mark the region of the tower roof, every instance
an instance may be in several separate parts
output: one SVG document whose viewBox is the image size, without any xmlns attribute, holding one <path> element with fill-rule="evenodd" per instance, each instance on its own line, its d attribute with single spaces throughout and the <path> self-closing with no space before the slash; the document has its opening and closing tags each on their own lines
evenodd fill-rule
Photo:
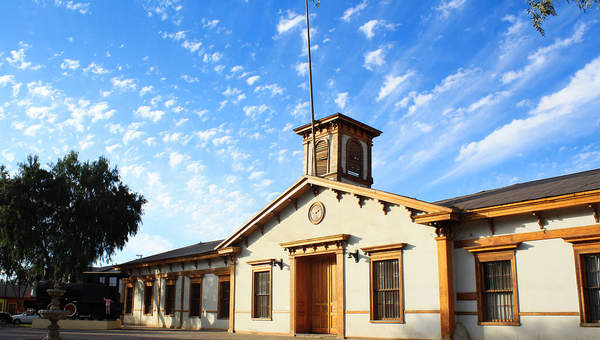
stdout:
<svg viewBox="0 0 600 340">
<path fill-rule="evenodd" d="M 320 119 L 315 122 L 315 128 L 322 128 L 328 125 L 336 123 L 342 123 L 357 128 L 366 132 L 373 138 L 378 136 L 383 132 L 351 118 L 341 113 L 337 113 Z M 296 128 L 294 130 L 297 134 L 303 136 L 311 133 L 311 124 L 309 123 Z"/>
</svg>

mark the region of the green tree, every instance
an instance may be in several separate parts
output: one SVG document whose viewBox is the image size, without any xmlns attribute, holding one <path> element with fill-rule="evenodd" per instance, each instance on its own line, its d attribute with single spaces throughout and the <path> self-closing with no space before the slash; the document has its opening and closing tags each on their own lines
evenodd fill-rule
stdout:
<svg viewBox="0 0 600 340">
<path fill-rule="evenodd" d="M 19 164 L 18 172 L 13 177 L 2 167 L 0 187 L 0 267 L 7 278 L 22 276 L 22 280 L 43 278 L 56 280 L 75 279 L 97 260 L 109 261 L 116 251 L 122 249 L 130 236 L 135 235 L 141 222 L 142 208 L 146 201 L 142 195 L 133 192 L 121 181 L 117 168 L 111 168 L 108 161 L 102 157 L 93 162 L 80 162 L 77 153 L 71 152 L 47 169 L 41 167 L 37 156 L 29 156 L 26 162 Z"/>
<path fill-rule="evenodd" d="M 553 0 L 528 0 L 528 13 L 531 17 L 534 28 L 542 35 L 545 34 L 542 26 L 548 16 L 556 16 L 557 14 L 555 9 Z M 586 10 L 591 9 L 596 5 L 596 7 L 600 8 L 600 0 L 566 0 L 567 3 L 573 3 L 577 5 L 579 9 L 585 12 Z"/>
</svg>

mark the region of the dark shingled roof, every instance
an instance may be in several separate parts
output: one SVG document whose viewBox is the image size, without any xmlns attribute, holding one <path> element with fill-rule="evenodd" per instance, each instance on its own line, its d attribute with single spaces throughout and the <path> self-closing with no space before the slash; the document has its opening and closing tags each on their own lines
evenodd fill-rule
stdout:
<svg viewBox="0 0 600 340">
<path fill-rule="evenodd" d="M 512 185 L 496 189 L 483 191 L 478 193 L 452 198 L 434 202 L 436 204 L 448 207 L 453 207 L 464 210 L 468 210 L 538 199 L 593 190 L 600 189 L 600 169 L 593 170 L 544 179 Z"/>
<path fill-rule="evenodd" d="M 145 263 L 158 261 L 182 257 L 201 255 L 207 253 L 214 251 L 214 248 L 224 240 L 216 240 L 214 241 L 199 243 L 189 246 L 176 249 L 161 253 L 127 262 L 120 265 L 121 266 L 130 265 L 140 263 Z"/>
</svg>

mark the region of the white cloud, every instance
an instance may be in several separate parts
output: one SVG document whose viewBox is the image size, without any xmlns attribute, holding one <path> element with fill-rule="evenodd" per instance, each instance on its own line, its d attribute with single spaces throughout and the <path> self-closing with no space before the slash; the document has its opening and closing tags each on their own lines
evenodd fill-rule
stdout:
<svg viewBox="0 0 600 340">
<path fill-rule="evenodd" d="M 77 60 L 65 58 L 61 64 L 61 69 L 66 70 L 66 69 L 75 70 L 80 67 L 80 62 Z"/>
<path fill-rule="evenodd" d="M 59 7 L 62 7 L 72 11 L 78 12 L 81 14 L 87 14 L 89 11 L 90 3 L 88 2 L 80 2 L 69 0 L 54 0 L 54 4 Z"/>
<path fill-rule="evenodd" d="M 296 27 L 302 23 L 304 19 L 304 16 L 300 14 L 296 14 L 296 13 L 292 11 L 288 11 L 287 14 L 287 18 L 283 17 L 280 17 L 277 26 L 277 30 L 280 35 L 289 31 Z"/>
<path fill-rule="evenodd" d="M 203 62 L 207 63 L 210 62 L 214 63 L 219 61 L 223 56 L 222 54 L 218 52 L 215 52 L 211 54 L 205 53 L 203 57 Z"/>
<path fill-rule="evenodd" d="M 515 119 L 509 123 L 497 129 L 479 141 L 475 141 L 461 147 L 459 154 L 456 158 L 458 166 L 447 175 L 437 180 L 439 181 L 456 173 L 477 169 L 490 164 L 499 162 L 527 148 L 533 147 L 538 144 L 544 144 L 549 139 L 555 139 L 565 133 L 565 128 L 574 121 L 575 116 L 584 114 L 592 101 L 597 101 L 600 97 L 600 57 L 598 57 L 576 73 L 564 88 L 550 95 L 542 97 L 537 105 L 530 113 L 529 118 Z"/>
<path fill-rule="evenodd" d="M 32 106 L 28 108 L 27 107 L 26 114 L 32 119 L 42 119 L 46 117 L 46 115 L 50 113 L 52 109 L 52 107 L 46 106 Z"/>
<path fill-rule="evenodd" d="M 39 65 L 32 66 L 32 63 L 25 60 L 26 57 L 25 52 L 25 48 L 30 46 L 21 42 L 20 41 L 20 45 L 24 47 L 17 50 L 11 50 L 10 52 L 11 56 L 4 59 L 12 66 L 22 70 L 30 69 L 33 70 L 37 70 L 42 67 Z"/>
<path fill-rule="evenodd" d="M 256 75 L 254 76 L 248 77 L 246 80 L 246 81 L 248 85 L 252 85 L 257 82 L 260 78 L 260 76 Z"/>
<path fill-rule="evenodd" d="M 92 62 L 87 67 L 82 70 L 85 72 L 90 72 L 90 71 L 95 74 L 105 74 L 109 73 L 109 71 L 105 69 L 100 65 L 99 65 L 94 62 Z"/>
<path fill-rule="evenodd" d="M 48 98 L 48 97 L 52 97 L 58 94 L 58 91 L 48 84 L 44 84 L 43 85 L 41 81 L 37 81 L 35 82 L 31 82 L 27 84 L 27 87 L 28 91 L 31 95 Z"/>
<path fill-rule="evenodd" d="M 218 146 L 230 144 L 234 142 L 232 137 L 228 135 L 223 136 L 219 137 L 213 139 L 212 141 L 213 145 Z"/>
<path fill-rule="evenodd" d="M 166 101 L 163 104 L 167 109 L 175 105 L 176 104 L 176 100 L 174 99 L 170 99 Z"/>
<path fill-rule="evenodd" d="M 203 43 L 196 40 L 190 41 L 191 40 L 186 40 L 182 42 L 181 46 L 186 49 L 192 53 L 197 52 L 195 51 L 199 50 Z"/>
<path fill-rule="evenodd" d="M 0 76 L 0 86 L 4 87 L 9 84 L 14 84 L 14 76 L 12 75 L 2 75 L 4 76 Z"/>
<path fill-rule="evenodd" d="M 106 120 L 112 117 L 116 111 L 117 110 L 111 109 L 113 110 L 106 110 L 110 107 L 109 106 L 107 102 L 99 102 L 91 107 L 88 111 L 92 118 L 93 123 L 98 121 L 99 120 Z"/>
<path fill-rule="evenodd" d="M 298 118 L 303 118 L 307 117 L 310 112 L 309 108 L 309 104 L 311 104 L 307 101 L 305 102 L 301 102 L 296 105 L 292 110 L 291 112 L 290 112 L 293 117 Z"/>
<path fill-rule="evenodd" d="M 173 168 L 175 167 L 184 161 L 188 160 L 190 157 L 186 155 L 178 153 L 179 152 L 174 151 L 169 153 L 169 165 Z"/>
<path fill-rule="evenodd" d="M 256 119 L 256 117 L 264 112 L 270 108 L 267 105 L 263 104 L 255 106 L 244 106 L 243 110 L 246 115 L 247 116 L 253 118 L 251 119 Z"/>
<path fill-rule="evenodd" d="M 143 118 L 148 119 L 149 119 L 155 123 L 164 115 L 164 111 L 158 110 L 152 110 L 150 106 L 146 106 L 142 105 L 143 106 L 140 106 L 136 109 L 135 114 Z"/>
<path fill-rule="evenodd" d="M 391 94 L 408 78 L 412 75 L 412 72 L 407 72 L 406 74 L 399 76 L 387 75 L 384 83 L 381 87 L 376 101 L 380 101 Z"/>
<path fill-rule="evenodd" d="M 199 78 L 195 77 L 185 74 L 181 76 L 182 79 L 188 83 L 195 83 L 199 82 Z"/>
<path fill-rule="evenodd" d="M 235 65 L 237 66 L 233 66 L 230 71 L 231 73 L 235 73 L 240 72 L 244 69 L 243 66 L 239 65 Z"/>
<path fill-rule="evenodd" d="M 94 139 L 94 135 L 91 134 L 87 134 L 84 139 L 79 141 L 79 149 L 83 151 L 94 144 L 93 137 Z"/>
<path fill-rule="evenodd" d="M 209 29 L 213 29 L 218 25 L 219 21 L 218 19 L 208 20 L 207 20 L 203 18 L 202 21 L 202 27 L 205 28 Z"/>
<path fill-rule="evenodd" d="M 502 75 L 502 81 L 505 85 L 518 79 L 522 79 L 533 76 L 535 72 L 541 69 L 543 65 L 545 65 L 550 57 L 551 53 L 557 50 L 568 47 L 576 43 L 583 41 L 583 36 L 588 27 L 584 24 L 579 24 L 571 37 L 563 39 L 558 39 L 551 45 L 539 49 L 535 52 L 529 55 L 528 58 L 529 63 L 523 68 L 517 71 L 512 70 L 507 72 Z"/>
<path fill-rule="evenodd" d="M 372 71 L 374 66 L 382 66 L 385 62 L 385 49 L 383 48 L 379 48 L 379 49 L 365 53 L 364 58 L 364 62 L 363 66 L 367 69 Z"/>
<path fill-rule="evenodd" d="M 440 16 L 444 18 L 448 18 L 449 17 L 451 12 L 455 10 L 459 10 L 463 7 L 466 2 L 466 0 L 442 0 L 442 1 L 439 6 L 434 9 L 439 12 Z"/>
<path fill-rule="evenodd" d="M 237 88 L 233 88 L 229 86 L 227 86 L 226 90 L 222 92 L 222 94 L 229 97 L 230 96 L 237 96 L 241 94 L 242 92 L 241 90 Z"/>
<path fill-rule="evenodd" d="M 341 92 L 343 93 L 338 93 L 334 101 L 338 106 L 342 111 L 345 108 L 348 97 L 348 92 Z"/>
<path fill-rule="evenodd" d="M 359 30 L 363 32 L 368 39 L 371 39 L 375 35 L 374 31 L 375 27 L 378 23 L 378 20 L 374 19 L 373 19 L 360 26 Z"/>
<path fill-rule="evenodd" d="M 357 6 L 346 9 L 341 19 L 347 22 L 351 21 L 351 17 L 357 14 L 361 11 L 365 9 L 367 5 L 367 1 L 363 0 L 362 2 L 357 5 Z"/>
<path fill-rule="evenodd" d="M 295 69 L 299 77 L 300 76 L 306 76 L 308 72 L 308 66 L 309 66 L 307 62 L 301 62 L 295 65 Z"/>
<path fill-rule="evenodd" d="M 24 129 L 24 135 L 28 136 L 35 137 L 42 126 L 41 124 L 36 124 L 28 127 Z"/>
<path fill-rule="evenodd" d="M 135 79 L 126 79 L 128 78 L 123 79 L 123 77 L 115 77 L 111 79 L 111 82 L 114 88 L 118 89 L 127 90 L 135 90 L 136 86 Z"/>
<path fill-rule="evenodd" d="M 271 92 L 271 96 L 281 95 L 283 94 L 283 90 L 278 84 L 274 83 L 275 84 L 268 84 L 263 86 L 259 86 L 255 87 L 254 92 L 258 92 L 269 91 Z"/>
<path fill-rule="evenodd" d="M 146 86 L 142 88 L 139 92 L 139 96 L 141 97 L 150 92 L 153 90 L 153 86 L 151 84 L 150 86 Z"/>
<path fill-rule="evenodd" d="M 15 158 L 15 157 L 14 153 L 12 153 L 7 150 L 2 150 L 1 154 L 3 158 L 7 160 L 9 162 L 13 162 Z"/>
</svg>

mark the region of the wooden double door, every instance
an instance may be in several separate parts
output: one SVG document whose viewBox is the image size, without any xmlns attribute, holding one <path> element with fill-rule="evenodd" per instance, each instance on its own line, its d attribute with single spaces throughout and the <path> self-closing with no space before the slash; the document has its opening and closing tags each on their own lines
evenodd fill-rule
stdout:
<svg viewBox="0 0 600 340">
<path fill-rule="evenodd" d="M 314 255 L 298 258 L 297 260 L 296 285 L 296 333 L 318 333 L 337 334 L 336 295 L 336 259 L 335 255 Z"/>
</svg>

